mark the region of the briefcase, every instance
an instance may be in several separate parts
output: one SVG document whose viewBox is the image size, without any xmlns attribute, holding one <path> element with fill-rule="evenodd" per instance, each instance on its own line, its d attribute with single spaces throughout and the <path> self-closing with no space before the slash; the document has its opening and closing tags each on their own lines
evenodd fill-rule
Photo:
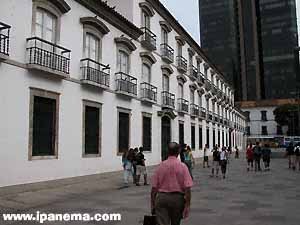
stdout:
<svg viewBox="0 0 300 225">
<path fill-rule="evenodd" d="M 154 215 L 150 216 L 146 215 L 145 214 L 144 219 L 143 225 L 157 225 L 156 218 L 156 216 Z"/>
</svg>

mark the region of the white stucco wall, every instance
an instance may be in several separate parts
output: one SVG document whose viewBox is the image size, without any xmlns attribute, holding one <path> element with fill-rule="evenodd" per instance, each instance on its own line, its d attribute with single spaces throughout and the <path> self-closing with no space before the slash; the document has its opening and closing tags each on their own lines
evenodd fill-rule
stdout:
<svg viewBox="0 0 300 225">
<path fill-rule="evenodd" d="M 111 65 L 110 90 L 105 91 L 95 88 L 87 88 L 78 83 L 81 77 L 80 68 L 80 61 L 83 57 L 83 28 L 78 18 L 95 15 L 79 4 L 72 0 L 66 0 L 72 9 L 61 17 L 61 25 L 59 45 L 72 50 L 70 66 L 70 79 L 59 80 L 51 78 L 43 72 L 33 72 L 26 67 L 26 38 L 31 37 L 32 11 L 32 0 L 2 0 L 0 9 L 1 21 L 11 25 L 10 46 L 10 56 L 8 61 L 0 63 L 0 106 L 1 110 L 0 123 L 0 171 L 8 171 L 0 173 L 0 186 L 5 186 L 101 173 L 110 171 L 121 170 L 121 157 L 117 155 L 117 107 L 131 109 L 130 146 L 142 146 L 142 112 L 152 113 L 152 153 L 146 153 L 147 165 L 154 165 L 159 163 L 161 159 L 161 117 L 157 116 L 157 112 L 161 110 L 162 73 L 161 66 L 164 62 L 160 59 L 159 48 L 161 41 L 159 23 L 162 19 L 157 12 L 151 20 L 152 31 L 157 34 L 157 51 L 153 53 L 158 62 L 152 66 L 152 76 L 151 83 L 158 88 L 158 104 L 151 106 L 146 106 L 137 98 L 126 100 L 120 98 L 114 93 L 115 87 L 116 57 L 117 49 L 114 38 L 125 34 L 101 19 L 111 31 L 102 39 L 102 63 Z M 37 88 L 60 93 L 58 151 L 58 159 L 52 160 L 28 160 L 29 127 L 29 107 L 30 87 Z M 97 158 L 82 158 L 82 99 L 84 99 L 102 103 L 102 156 Z M 196 150 L 194 154 L 196 158 L 203 155 L 202 146 L 199 146 L 199 126 L 203 127 L 202 138 L 204 146 L 206 139 L 206 127 L 210 127 L 210 143 L 213 143 L 212 134 L 213 125 L 199 119 L 193 119 L 188 115 L 178 116 L 172 121 L 172 140 L 178 141 L 178 121 L 184 121 L 185 129 L 185 142 L 191 145 L 191 123 L 195 124 Z M 131 54 L 130 75 L 138 78 L 138 94 L 140 87 L 142 62 L 140 56 L 140 52 L 145 51 L 137 40 L 132 42 L 139 48 Z M 137 2 L 132 6 L 134 10 L 130 11 L 130 1 L 116 1 L 112 0 L 108 3 L 117 5 L 116 9 L 135 21 L 140 17 L 140 9 Z M 175 64 L 171 64 L 174 71 L 170 80 L 170 92 L 177 96 L 178 82 L 176 78 L 178 72 Z M 169 36 L 169 43 L 175 50 L 175 58 L 177 51 L 175 38 L 178 34 L 173 30 Z M 184 87 L 185 99 L 190 100 L 189 93 L 189 85 L 192 83 L 189 78 Z M 240 141 L 238 145 L 242 147 L 242 132 L 235 130 L 236 135 Z M 183 56 L 188 59 L 187 43 L 183 48 Z M 220 127 L 225 133 L 229 133 L 229 129 Z M 201 70 L 204 74 L 204 61 L 201 66 Z M 195 103 L 198 103 L 197 94 L 195 94 Z M 203 106 L 205 106 L 205 99 L 202 95 Z M 209 72 L 208 79 L 212 79 Z M 140 26 L 136 21 L 136 27 Z M 228 145 L 228 142 L 220 144 Z"/>
</svg>

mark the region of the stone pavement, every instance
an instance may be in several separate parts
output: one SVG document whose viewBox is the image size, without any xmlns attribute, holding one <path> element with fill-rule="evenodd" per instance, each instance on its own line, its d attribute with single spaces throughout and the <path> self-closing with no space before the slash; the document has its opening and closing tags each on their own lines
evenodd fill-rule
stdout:
<svg viewBox="0 0 300 225">
<path fill-rule="evenodd" d="M 181 224 L 186 225 L 284 225 L 300 225 L 300 171 L 294 172 L 287 169 L 287 163 L 285 159 L 274 159 L 271 163 L 271 172 L 247 173 L 244 159 L 231 159 L 227 179 L 209 178 L 210 169 L 203 169 L 199 164 L 194 170 L 195 184 L 192 195 L 192 208 L 190 218 Z M 45 224 L 110 224 L 135 225 L 142 224 L 143 215 L 148 214 L 150 206 L 150 187 L 132 187 L 125 189 L 119 189 L 122 176 L 119 172 L 110 174 L 89 177 L 84 180 L 75 180 L 70 185 L 59 182 L 54 185 L 45 184 L 31 187 L 25 186 L 23 191 L 17 188 L 0 189 L 0 212 L 34 213 L 38 211 L 49 213 L 122 213 L 122 222 L 98 223 L 94 222 L 44 223 Z M 32 222 L 4 222 L 0 216 L 0 224 L 36 224 Z"/>
</svg>

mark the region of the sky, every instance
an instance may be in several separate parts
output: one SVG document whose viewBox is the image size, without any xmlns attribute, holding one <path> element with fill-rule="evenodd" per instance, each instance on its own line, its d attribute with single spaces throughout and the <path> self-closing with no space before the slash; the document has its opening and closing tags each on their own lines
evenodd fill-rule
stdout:
<svg viewBox="0 0 300 225">
<path fill-rule="evenodd" d="M 173 15 L 180 23 L 190 34 L 194 39 L 196 42 L 200 44 L 200 32 L 199 17 L 199 13 L 198 0 L 160 0 L 165 6 Z M 296 1 L 300 1 L 300 0 L 296 0 Z"/>
</svg>

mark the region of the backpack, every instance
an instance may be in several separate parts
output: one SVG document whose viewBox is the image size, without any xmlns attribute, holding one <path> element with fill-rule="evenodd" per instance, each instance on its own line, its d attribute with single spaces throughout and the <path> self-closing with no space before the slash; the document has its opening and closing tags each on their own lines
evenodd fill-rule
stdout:
<svg viewBox="0 0 300 225">
<path fill-rule="evenodd" d="M 261 156 L 261 148 L 259 146 L 255 146 L 254 149 L 254 155 L 257 156 Z"/>
</svg>

